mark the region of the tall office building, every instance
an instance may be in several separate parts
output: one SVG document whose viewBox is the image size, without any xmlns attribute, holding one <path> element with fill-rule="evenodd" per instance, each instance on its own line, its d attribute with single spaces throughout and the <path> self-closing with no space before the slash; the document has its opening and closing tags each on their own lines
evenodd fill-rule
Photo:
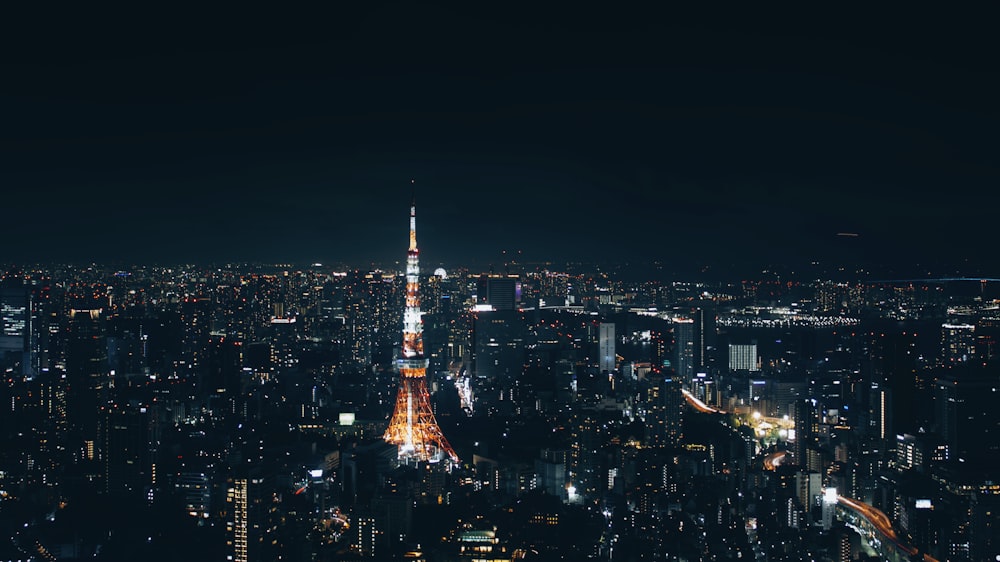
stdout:
<svg viewBox="0 0 1000 562">
<path fill-rule="evenodd" d="M 993 315 L 981 317 L 976 322 L 975 335 L 976 354 L 982 360 L 989 361 L 997 358 L 1000 354 L 1000 317 Z"/>
<path fill-rule="evenodd" d="M 851 537 L 854 533 L 850 528 L 843 526 L 837 529 L 835 534 L 836 546 L 836 562 L 851 562 L 853 559 L 851 545 Z"/>
<path fill-rule="evenodd" d="M 375 494 L 370 503 L 370 513 L 376 522 L 377 532 L 375 539 L 374 550 L 380 552 L 391 552 L 412 533 L 414 499 L 412 495 L 397 490 L 393 491 L 383 490 Z M 431 465 L 425 463 L 419 467 L 421 481 L 417 491 L 417 502 L 425 505 L 436 504 L 440 493 L 434 494 L 433 501 L 424 484 L 429 475 L 440 475 L 443 481 L 443 467 L 439 462 Z"/>
<path fill-rule="evenodd" d="M 881 441 L 883 446 L 895 436 L 893 418 L 894 411 L 893 390 L 874 383 L 870 388 L 869 401 L 869 426 L 871 433 Z"/>
<path fill-rule="evenodd" d="M 990 463 L 990 451 L 996 452 L 996 443 L 1000 442 L 1000 410 L 996 409 L 1000 397 L 1000 387 L 997 383 L 997 372 L 988 369 L 972 369 L 959 373 L 939 376 L 935 382 L 934 403 L 934 426 L 953 458 L 962 458 L 971 463 L 974 459 Z"/>
<path fill-rule="evenodd" d="M 540 453 L 540 458 L 535 459 L 534 464 L 535 470 L 536 488 L 543 490 L 550 495 L 565 498 L 566 494 L 567 454 L 566 450 L 557 450 L 543 449 Z"/>
<path fill-rule="evenodd" d="M 935 381 L 934 396 L 935 418 L 935 425 L 937 432 L 954 453 L 958 451 L 958 419 L 963 401 L 963 397 L 959 393 L 958 381 L 952 378 L 942 378 Z"/>
<path fill-rule="evenodd" d="M 972 494 L 970 505 L 970 559 L 991 561 L 1000 560 L 1000 495 L 980 490 Z"/>
<path fill-rule="evenodd" d="M 523 371 L 525 360 L 525 341 L 527 328 L 520 312 L 513 310 L 484 310 L 474 312 L 473 323 L 473 389 L 477 409 L 483 407 L 486 411 L 499 407 L 509 413 L 515 405 L 517 380 Z"/>
<path fill-rule="evenodd" d="M 278 552 L 285 547 L 277 532 L 278 524 L 281 515 L 275 507 L 275 498 L 265 490 L 265 481 L 256 469 L 250 470 L 244 468 L 237 470 L 237 474 L 227 480 L 224 512 L 226 524 L 227 559 L 236 562 L 260 562 L 279 559 Z"/>
<path fill-rule="evenodd" d="M 893 440 L 896 433 L 896 420 L 905 426 L 897 429 L 916 432 L 928 412 L 917 406 L 920 400 L 917 385 L 919 367 L 917 359 L 920 355 L 916 331 L 886 331 L 870 331 L 871 348 L 865 360 L 869 365 L 862 370 L 868 372 L 871 391 L 869 400 L 871 426 L 883 440 Z"/>
<path fill-rule="evenodd" d="M 943 323 L 942 328 L 942 341 L 941 350 L 942 364 L 946 366 L 952 366 L 972 360 L 976 358 L 976 342 L 975 325 L 963 324 Z"/>
<path fill-rule="evenodd" d="M 107 354 L 107 342 L 100 308 L 87 310 L 71 310 L 69 316 L 69 333 L 66 360 L 66 379 L 69 387 L 66 394 L 67 408 L 67 421 L 75 441 L 74 446 L 83 445 L 83 458 L 93 460 L 99 457 L 97 449 L 99 445 L 99 409 L 106 399 L 111 380 Z"/>
<path fill-rule="evenodd" d="M 683 381 L 689 381 L 695 376 L 697 343 L 695 338 L 696 332 L 696 326 L 694 320 L 689 318 L 679 318 L 674 320 L 676 364 L 676 371 Z"/>
<path fill-rule="evenodd" d="M 806 521 L 812 523 L 812 507 L 822 494 L 822 475 L 814 471 L 799 470 L 795 477 L 797 496 L 799 503 L 805 511 Z"/>
<path fill-rule="evenodd" d="M 759 371 L 757 344 L 755 342 L 748 344 L 729 344 L 729 371 Z"/>
<path fill-rule="evenodd" d="M 458 457 L 440 429 L 431 406 L 426 374 L 428 360 L 424 357 L 419 289 L 419 253 L 416 236 L 415 201 L 410 206 L 410 227 L 406 274 L 406 293 L 403 329 L 402 357 L 396 362 L 400 377 L 395 408 L 384 436 L 385 441 L 397 446 L 399 462 L 403 464 L 414 464 L 421 461 L 440 460 L 447 458 L 457 463 Z"/>
<path fill-rule="evenodd" d="M 821 497 L 821 522 L 823 531 L 830 531 L 833 526 L 836 507 L 838 502 L 837 489 L 834 487 L 827 487 Z"/>
<path fill-rule="evenodd" d="M 503 381 L 510 382 L 519 375 L 524 363 L 524 341 L 526 333 L 526 325 L 520 313 L 513 311 L 485 311 L 474 312 L 472 327 L 473 331 L 472 335 L 475 367 L 474 371 L 477 379 L 498 385 Z"/>
<path fill-rule="evenodd" d="M 116 403 L 108 405 L 104 411 L 105 428 L 103 432 L 104 444 L 103 450 L 105 466 L 105 490 L 110 494 L 122 496 L 139 497 L 155 484 L 154 457 L 156 439 L 154 431 L 155 418 L 147 406 L 140 404 L 122 404 Z"/>
<path fill-rule="evenodd" d="M 682 391 L 681 381 L 675 376 L 660 373 L 656 373 L 649 377 L 650 383 L 647 392 L 647 405 L 646 426 L 650 445 L 656 447 L 670 447 L 679 445 L 683 438 L 683 424 L 685 401 Z"/>
<path fill-rule="evenodd" d="M 0 286 L 0 356 L 0 360 L 5 367 L 19 366 L 19 373 L 28 374 L 32 372 L 32 362 L 28 356 L 30 336 L 32 332 L 31 327 L 31 296 L 26 287 L 17 279 L 6 279 Z"/>
<path fill-rule="evenodd" d="M 493 310 L 516 310 L 520 303 L 520 285 L 519 278 L 515 275 L 504 275 L 482 274 L 477 281 L 477 304 L 492 306 Z"/>
<path fill-rule="evenodd" d="M 925 466 L 924 441 L 911 434 L 896 435 L 896 449 L 895 466 L 898 471 L 903 471 L 912 469 L 918 472 L 924 472 Z"/>
<path fill-rule="evenodd" d="M 376 556 L 376 546 L 378 535 L 378 531 L 376 527 L 376 519 L 369 515 L 363 515 L 356 518 L 354 522 L 356 531 L 353 548 L 362 558 L 372 558 Z"/>
<path fill-rule="evenodd" d="M 250 479 L 246 477 L 238 477 L 230 480 L 227 487 L 226 496 L 227 519 L 226 524 L 228 553 L 226 559 L 235 562 L 248 562 L 250 558 Z"/>
<path fill-rule="evenodd" d="M 795 431 L 795 439 L 792 450 L 794 462 L 801 467 L 807 467 L 808 451 L 816 445 L 818 433 L 819 419 L 815 402 L 810 399 L 800 399 L 793 402 L 792 412 Z"/>
<path fill-rule="evenodd" d="M 573 414 L 571 424 L 571 435 L 570 482 L 578 494 L 587 500 L 597 499 L 603 490 L 602 469 L 602 449 L 607 436 L 606 424 L 600 413 L 595 410 L 587 409 L 581 409 Z"/>
<path fill-rule="evenodd" d="M 599 328 L 599 369 L 601 373 L 610 372 L 614 371 L 616 367 L 615 323 L 602 323 Z"/>
<path fill-rule="evenodd" d="M 204 469 L 181 472 L 174 476 L 174 492 L 181 501 L 185 511 L 190 517 L 199 518 L 208 518 L 212 512 L 213 503 L 212 498 L 213 485 L 210 471 Z"/>
<path fill-rule="evenodd" d="M 712 301 L 704 301 L 691 313 L 694 320 L 695 334 L 695 372 L 702 372 L 709 368 L 711 360 L 709 352 L 716 344 L 716 319 L 715 312 L 716 303 Z"/>
</svg>

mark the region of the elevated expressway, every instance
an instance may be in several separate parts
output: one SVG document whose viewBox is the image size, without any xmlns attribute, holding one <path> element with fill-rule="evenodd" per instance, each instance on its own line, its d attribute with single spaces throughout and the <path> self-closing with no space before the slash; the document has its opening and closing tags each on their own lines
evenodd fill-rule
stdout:
<svg viewBox="0 0 1000 562">
<path fill-rule="evenodd" d="M 783 462 L 787 454 L 787 451 L 776 451 L 765 456 L 763 460 L 763 466 L 765 470 L 772 471 Z"/>
<path fill-rule="evenodd" d="M 889 518 L 880 510 L 868 504 L 838 495 L 838 508 L 846 521 L 859 529 L 872 545 L 884 557 L 892 562 L 907 562 L 919 553 L 918 549 L 910 545 L 897 535 Z M 923 554 L 922 559 L 926 562 L 939 562 L 928 554 Z"/>
<path fill-rule="evenodd" d="M 724 414 L 727 412 L 720 410 L 708 405 L 696 397 L 689 391 L 686 389 L 682 389 L 682 393 L 689 404 L 697 411 L 701 413 L 717 413 Z"/>
</svg>

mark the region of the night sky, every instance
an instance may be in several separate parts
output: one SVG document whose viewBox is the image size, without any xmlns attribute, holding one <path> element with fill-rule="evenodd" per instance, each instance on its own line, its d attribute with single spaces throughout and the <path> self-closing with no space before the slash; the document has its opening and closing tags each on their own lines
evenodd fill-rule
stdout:
<svg viewBox="0 0 1000 562">
<path fill-rule="evenodd" d="M 230 10 L 99 12 L 92 10 L 7 14 L 3 40 L 0 143 L 4 240 L 1 261 L 127 261 L 144 263 L 253 261 L 366 263 L 405 260 L 410 179 L 416 179 L 421 257 L 427 266 L 501 263 L 504 249 L 522 260 L 661 260 L 683 271 L 705 264 L 760 264 L 814 260 L 868 263 L 961 262 L 977 273 L 994 272 L 1000 115 L 999 45 L 990 13 L 919 11 L 908 4 L 880 13 L 858 5 L 857 11 L 687 11 L 604 4 L 440 4 L 363 2 L 348 9 L 266 11 L 234 4 Z"/>
</svg>

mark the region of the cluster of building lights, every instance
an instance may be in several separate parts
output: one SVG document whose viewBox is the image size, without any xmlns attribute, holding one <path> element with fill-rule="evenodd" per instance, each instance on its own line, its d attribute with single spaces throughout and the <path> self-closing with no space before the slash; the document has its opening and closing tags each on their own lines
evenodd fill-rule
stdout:
<svg viewBox="0 0 1000 562">
<path fill-rule="evenodd" d="M 762 328 L 788 328 L 793 327 L 816 328 L 832 328 L 856 326 L 860 324 L 860 320 L 856 318 L 836 316 L 791 315 L 774 318 L 765 318 L 757 316 L 731 315 L 729 316 L 720 316 L 717 321 L 718 326 L 731 327 Z"/>
</svg>

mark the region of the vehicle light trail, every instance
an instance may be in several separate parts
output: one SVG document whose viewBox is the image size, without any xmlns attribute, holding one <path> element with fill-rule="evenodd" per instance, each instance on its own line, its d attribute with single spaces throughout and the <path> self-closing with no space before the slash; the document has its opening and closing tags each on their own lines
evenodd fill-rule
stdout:
<svg viewBox="0 0 1000 562">
<path fill-rule="evenodd" d="M 716 413 L 725 414 L 725 411 L 717 409 L 706 404 L 692 394 L 687 389 L 682 389 L 682 393 L 690 404 L 698 411 L 702 413 Z"/>
</svg>

